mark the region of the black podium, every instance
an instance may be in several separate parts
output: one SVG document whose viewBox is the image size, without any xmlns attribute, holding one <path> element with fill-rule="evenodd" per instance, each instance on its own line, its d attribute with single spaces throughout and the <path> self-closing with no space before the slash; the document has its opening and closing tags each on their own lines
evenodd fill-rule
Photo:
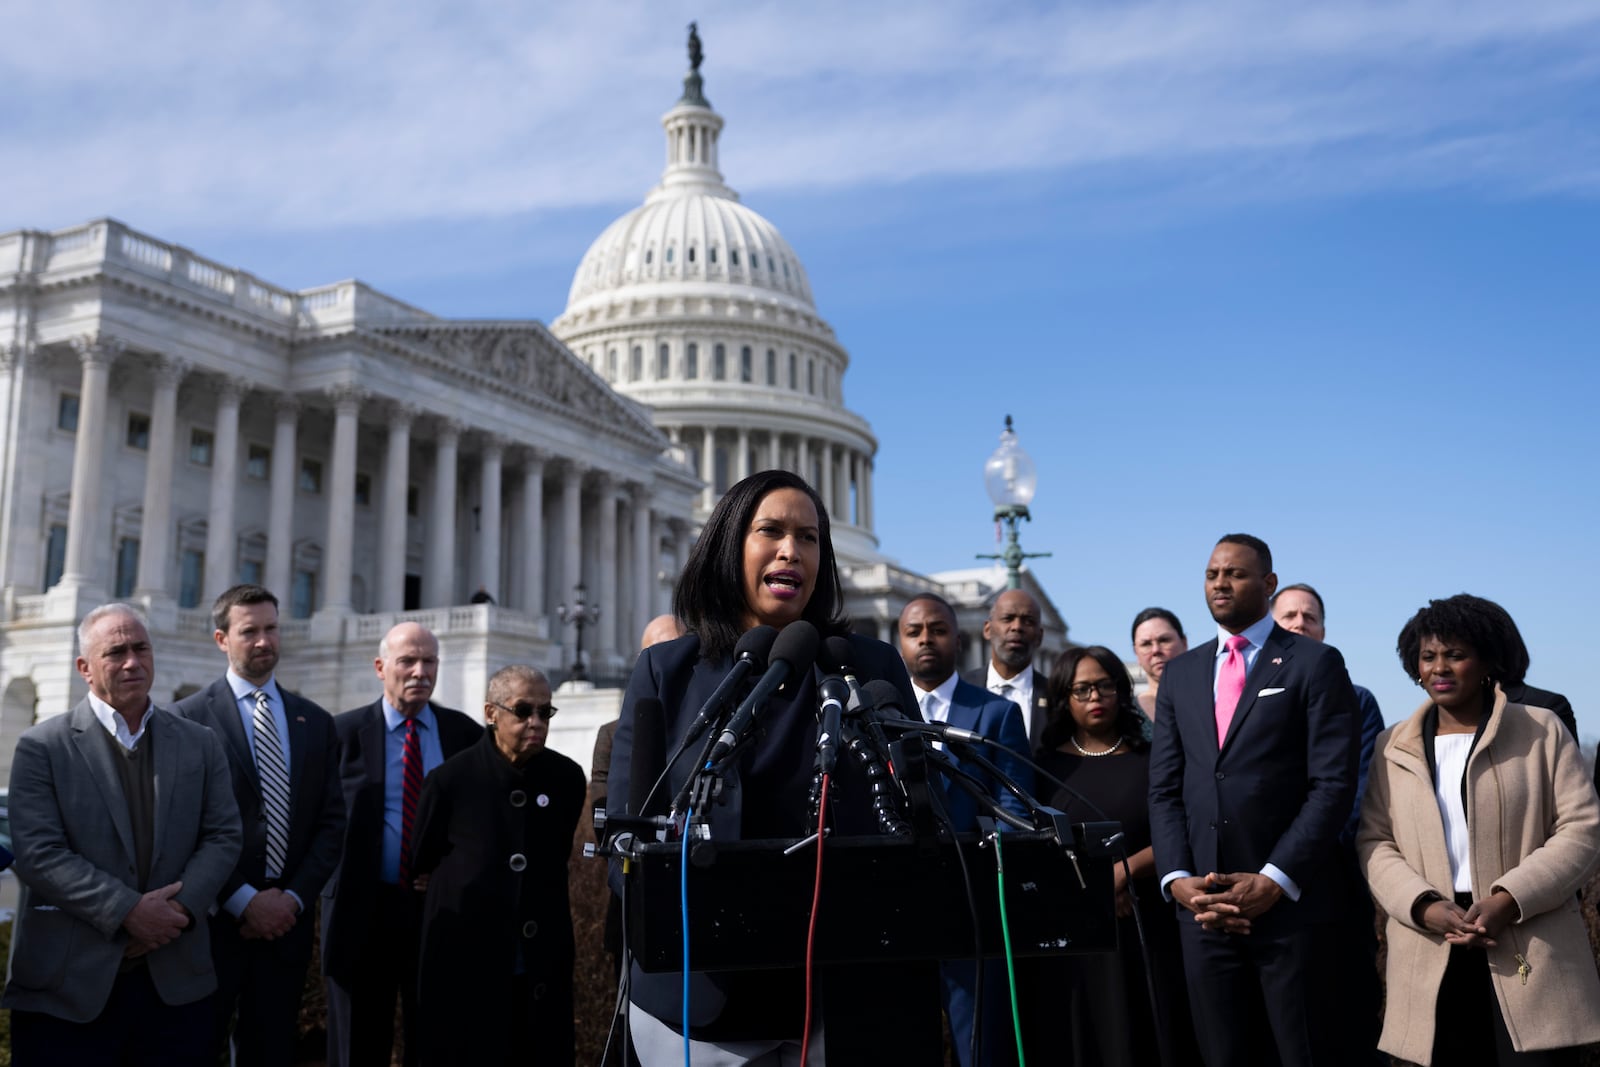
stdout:
<svg viewBox="0 0 1600 1067">
<path fill-rule="evenodd" d="M 971 958 L 975 950 L 968 895 L 956 849 L 965 857 L 986 956 L 1003 956 L 995 848 L 976 834 L 963 834 L 930 847 L 882 836 L 827 840 L 814 958 L 829 963 Z M 699 971 L 793 966 L 803 959 L 815 880 L 815 842 L 786 855 L 794 841 L 693 842 L 687 886 L 691 969 Z M 1002 841 L 1006 911 L 1013 954 L 1020 957 L 1111 951 L 1117 947 L 1111 857 L 1099 843 L 1105 824 L 1074 825 L 1071 853 L 1049 831 L 1006 832 Z M 647 972 L 676 972 L 682 967 L 681 845 L 651 842 L 636 847 L 628 876 L 628 937 L 637 962 Z"/>
</svg>

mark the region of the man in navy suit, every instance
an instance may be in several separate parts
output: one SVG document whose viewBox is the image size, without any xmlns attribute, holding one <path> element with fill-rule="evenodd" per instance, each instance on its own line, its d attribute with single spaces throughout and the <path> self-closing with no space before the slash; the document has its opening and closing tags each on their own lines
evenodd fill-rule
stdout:
<svg viewBox="0 0 1600 1067">
<path fill-rule="evenodd" d="M 328 1002 L 328 1062 L 331 1067 L 388 1067 L 392 1053 L 396 995 L 401 997 L 406 1067 L 418 1064 L 415 1015 L 423 888 L 409 879 L 408 813 L 413 814 L 423 777 L 449 757 L 478 741 L 483 728 L 465 714 L 430 703 L 440 661 L 436 636 L 418 623 L 404 622 L 391 629 L 380 644 L 375 666 L 384 694 L 370 705 L 338 715 L 339 769 L 347 817 L 343 857 L 323 896 L 322 959 Z"/>
<path fill-rule="evenodd" d="M 1024 725 L 1031 745 L 1037 747 L 1042 737 L 1048 711 L 1048 673 L 1034 667 L 1033 660 L 1043 642 L 1042 611 L 1037 600 L 1024 589 L 1007 589 L 997 596 L 983 627 L 983 635 L 993 648 L 988 664 L 963 674 L 962 680 L 1015 703 L 1022 709 Z"/>
<path fill-rule="evenodd" d="M 228 1043 L 230 1022 L 235 1065 L 293 1065 L 300 1004 L 312 950 L 314 915 L 310 910 L 339 859 L 344 827 L 344 805 L 338 782 L 337 743 L 332 717 L 319 706 L 277 686 L 274 675 L 279 658 L 278 601 L 262 586 L 245 584 L 227 589 L 213 604 L 214 639 L 230 664 L 223 678 L 175 705 L 175 712 L 211 728 L 226 751 L 245 841 L 240 859 L 219 895 L 211 923 L 211 949 L 218 977 L 216 1039 L 220 1056 Z"/>
<path fill-rule="evenodd" d="M 1169 663 L 1158 694 L 1150 772 L 1151 829 L 1162 890 L 1179 905 L 1183 955 L 1197 1034 L 1206 1063 L 1214 1067 L 1263 1062 L 1298 1067 L 1326 1061 L 1331 1007 L 1313 995 L 1318 953 L 1330 938 L 1347 892 L 1339 862 L 1339 837 L 1354 798 L 1359 738 L 1359 710 L 1342 658 L 1333 648 L 1276 626 L 1268 611 L 1277 582 L 1267 544 L 1247 534 L 1228 534 L 1217 543 L 1205 571 L 1205 593 L 1219 636 Z"/>
<path fill-rule="evenodd" d="M 955 611 L 949 603 L 935 594 L 923 593 L 909 601 L 899 619 L 900 648 L 924 718 L 979 733 L 1002 746 L 982 753 L 1025 791 L 1032 791 L 1032 770 L 1012 753 L 1027 754 L 1029 741 L 1018 705 L 960 679 L 955 670 L 959 638 Z M 1013 1059 L 1008 992 L 1000 960 L 985 962 L 983 1029 L 979 1063 L 1007 1063 Z M 961 1067 L 971 1067 L 976 974 L 971 959 L 942 963 L 945 1005 Z M 946 783 L 946 808 L 955 832 L 976 831 L 980 803 L 956 783 Z M 991 797 L 1004 808 L 1026 818 L 1030 813 L 1025 805 L 981 767 L 951 754 L 958 766 L 985 784 Z"/>
</svg>

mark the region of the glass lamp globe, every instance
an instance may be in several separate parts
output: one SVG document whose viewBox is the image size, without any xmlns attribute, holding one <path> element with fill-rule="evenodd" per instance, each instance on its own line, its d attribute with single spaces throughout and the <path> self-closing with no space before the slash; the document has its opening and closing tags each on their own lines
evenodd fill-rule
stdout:
<svg viewBox="0 0 1600 1067">
<path fill-rule="evenodd" d="M 1037 474 L 1033 461 L 1021 447 L 1008 414 L 1005 429 L 1000 436 L 1000 444 L 985 463 L 984 474 L 986 491 L 997 508 L 1016 507 L 1027 508 L 1034 496 L 1037 486 Z"/>
</svg>

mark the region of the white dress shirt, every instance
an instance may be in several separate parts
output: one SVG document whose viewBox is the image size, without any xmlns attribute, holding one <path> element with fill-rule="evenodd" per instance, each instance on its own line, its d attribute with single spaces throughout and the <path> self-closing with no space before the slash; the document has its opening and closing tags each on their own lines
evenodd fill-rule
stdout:
<svg viewBox="0 0 1600 1067">
<path fill-rule="evenodd" d="M 129 751 L 133 751 L 144 735 L 153 714 L 158 709 L 151 703 L 147 705 L 138 732 L 131 732 L 125 717 L 103 701 L 91 691 L 88 695 L 91 709 L 100 723 L 123 748 Z"/>
<path fill-rule="evenodd" d="M 1034 706 L 1035 671 L 1031 663 L 1027 665 L 1014 677 L 1007 679 L 998 674 L 991 657 L 987 670 L 986 687 L 990 692 L 1016 703 L 1021 711 L 1025 731 L 1032 731 L 1032 710 Z M 1038 740 L 1029 734 L 1031 742 Z"/>
</svg>

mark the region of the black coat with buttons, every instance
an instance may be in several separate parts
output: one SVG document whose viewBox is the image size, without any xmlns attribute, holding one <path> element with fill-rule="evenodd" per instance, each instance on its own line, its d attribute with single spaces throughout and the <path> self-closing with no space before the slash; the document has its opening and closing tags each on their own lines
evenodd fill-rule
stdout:
<svg viewBox="0 0 1600 1067">
<path fill-rule="evenodd" d="M 568 891 L 568 861 L 586 794 L 585 774 L 573 760 L 546 748 L 516 768 L 496 749 L 492 731 L 481 742 L 447 760 L 426 778 L 417 811 L 416 872 L 429 874 L 422 930 L 418 1002 L 424 1062 L 490 1064 L 527 1059 L 536 1042 L 539 1063 L 572 1063 L 573 1053 L 572 989 L 574 946 Z"/>
</svg>

